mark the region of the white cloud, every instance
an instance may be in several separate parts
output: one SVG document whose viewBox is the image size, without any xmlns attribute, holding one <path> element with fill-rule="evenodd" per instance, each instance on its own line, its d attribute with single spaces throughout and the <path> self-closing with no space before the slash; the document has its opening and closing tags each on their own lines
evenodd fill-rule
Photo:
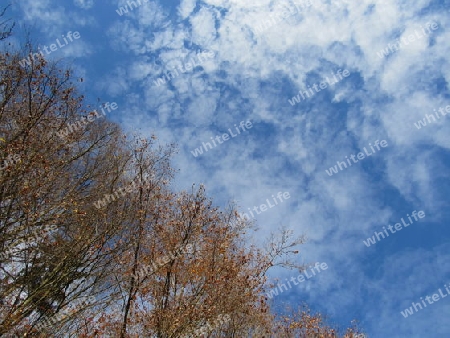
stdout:
<svg viewBox="0 0 450 338">
<path fill-rule="evenodd" d="M 74 0 L 74 4 L 79 7 L 85 9 L 90 9 L 94 4 L 94 0 Z"/>
<path fill-rule="evenodd" d="M 192 12 L 195 9 L 197 0 L 182 0 L 179 7 L 178 12 L 180 16 L 182 19 L 186 19 Z"/>
<path fill-rule="evenodd" d="M 215 18 L 214 13 L 210 10 L 204 7 L 202 7 L 199 12 L 190 18 L 190 22 L 192 26 L 192 41 L 197 44 L 202 45 L 212 40 L 216 35 L 215 22 Z"/>
</svg>

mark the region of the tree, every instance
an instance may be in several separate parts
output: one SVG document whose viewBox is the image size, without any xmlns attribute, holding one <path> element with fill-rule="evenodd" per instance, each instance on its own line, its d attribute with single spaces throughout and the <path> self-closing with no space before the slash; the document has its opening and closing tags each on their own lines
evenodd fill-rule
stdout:
<svg viewBox="0 0 450 338">
<path fill-rule="evenodd" d="M 5 254 L 0 258 L 0 297 L 3 301 L 0 312 L 0 334 L 12 329 L 21 331 L 32 330 L 34 325 L 65 312 L 71 302 L 87 295 L 99 298 L 97 303 L 104 305 L 101 299 L 108 297 L 114 286 L 107 283 L 111 274 L 108 269 L 116 259 L 118 252 L 128 250 L 119 240 L 128 232 L 127 223 L 133 217 L 125 199 L 117 198 L 120 187 L 129 185 L 132 180 L 132 153 L 128 150 L 124 136 L 116 125 L 98 117 L 94 122 L 86 123 L 89 114 L 95 114 L 90 107 L 82 108 L 83 96 L 77 96 L 75 87 L 70 81 L 70 72 L 64 72 L 55 65 L 48 65 L 44 59 L 33 60 L 30 66 L 24 68 L 19 65 L 20 55 L 4 53 L 1 58 L 0 69 L 1 79 L 0 128 L 3 138 L 1 145 L 1 157 L 7 160 L 0 173 L 0 246 Z M 116 193 L 111 204 L 100 210 L 95 205 L 112 193 Z M 70 129 L 70 125 L 82 126 Z M 66 138 L 59 137 L 66 132 Z"/>
<path fill-rule="evenodd" d="M 345 338 L 364 338 L 365 334 L 357 327 L 355 323 L 350 327 L 341 335 L 338 332 L 338 330 L 326 324 L 321 314 L 312 314 L 310 309 L 305 305 L 303 305 L 298 307 L 296 311 L 290 310 L 289 315 L 286 315 L 274 317 L 272 324 L 271 332 L 277 337 L 284 338 L 298 337 L 305 338 L 313 337 L 318 338 L 335 338 L 341 336 Z"/>
<path fill-rule="evenodd" d="M 298 251 L 292 249 L 304 241 L 303 237 L 292 239 L 290 231 L 282 230 L 279 237 L 272 237 L 264 249 L 245 245 L 253 224 L 240 215 L 236 206 L 232 204 L 224 211 L 214 206 L 202 185 L 187 192 L 174 192 L 169 187 L 175 171 L 170 167 L 170 159 L 175 150 L 174 145 L 158 146 L 156 136 L 147 138 L 126 136 L 118 127 L 99 114 L 107 105 L 95 109 L 84 102 L 84 97 L 78 93 L 70 71 L 63 70 L 55 63 L 49 64 L 41 57 L 30 59 L 30 64 L 20 65 L 22 53 L 0 53 L 0 155 L 4 162 L 0 174 L 0 247 L 3 253 L 0 260 L 0 335 L 26 335 L 95 337 L 106 335 L 124 337 L 186 337 L 206 334 L 211 337 L 261 337 L 280 334 L 291 337 L 308 329 L 313 333 L 332 332 L 315 317 L 299 314 L 281 320 L 272 314 L 264 293 L 269 269 L 278 265 L 303 271 L 304 267 L 294 264 L 292 258 Z"/>
</svg>

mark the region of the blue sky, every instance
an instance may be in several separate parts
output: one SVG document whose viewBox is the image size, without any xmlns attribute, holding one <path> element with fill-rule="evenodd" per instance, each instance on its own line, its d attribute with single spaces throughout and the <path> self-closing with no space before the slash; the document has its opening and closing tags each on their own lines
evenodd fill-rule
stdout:
<svg viewBox="0 0 450 338">
<path fill-rule="evenodd" d="M 224 206 L 234 199 L 244 211 L 260 205 L 279 192 L 289 192 L 290 198 L 256 216 L 259 230 L 251 238 L 260 245 L 270 232 L 284 225 L 310 240 L 300 248 L 299 262 L 326 262 L 328 269 L 274 298 L 274 306 L 278 308 L 285 302 L 294 305 L 306 300 L 314 310 L 323 312 L 340 327 L 348 326 L 352 319 L 358 319 L 370 337 L 442 337 L 450 335 L 450 298 L 442 298 L 406 318 L 401 314 L 406 308 L 450 284 L 449 176 L 450 158 L 450 114 L 425 117 L 449 105 L 450 1 L 340 0 L 291 1 L 253 0 L 214 0 L 148 1 L 121 16 L 115 11 L 128 1 L 60 0 L 13 0 L 12 15 L 19 24 L 11 41 L 19 46 L 23 26 L 32 27 L 31 37 L 40 46 L 52 44 L 68 32 L 79 31 L 80 37 L 48 55 L 49 59 L 66 59 L 84 80 L 81 85 L 90 101 L 116 102 L 119 108 L 108 115 L 129 131 L 138 131 L 147 136 L 155 133 L 162 143 L 178 143 L 179 151 L 172 163 L 180 170 L 173 185 L 178 189 L 189 189 L 193 182 L 203 183 L 218 205 Z M 426 216 L 368 247 L 362 242 L 389 225 L 406 220 L 414 210 L 424 212 Z M 190 152 L 214 138 L 248 120 L 253 123 L 251 128 L 196 157 Z M 186 63 L 199 52 L 215 52 L 202 63 L 158 86 L 154 82 L 166 72 Z M 340 71 L 348 70 L 349 75 L 292 105 L 288 102 L 299 93 Z M 368 148 L 378 140 L 389 144 L 329 176 L 325 171 Z M 282 279 L 298 276 L 296 271 L 274 270 L 270 278 Z M 289 16 L 281 14 L 298 4 Z M 263 29 L 264 21 L 273 19 Z"/>
</svg>

